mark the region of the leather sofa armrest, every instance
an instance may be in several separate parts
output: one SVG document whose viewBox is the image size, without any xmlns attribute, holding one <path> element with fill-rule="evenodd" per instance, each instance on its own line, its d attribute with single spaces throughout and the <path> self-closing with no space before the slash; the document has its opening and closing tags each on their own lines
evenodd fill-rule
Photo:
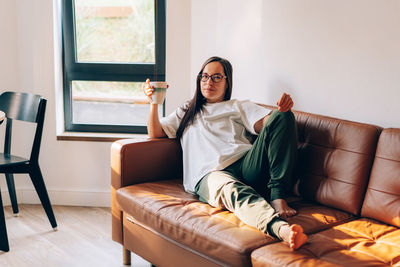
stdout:
<svg viewBox="0 0 400 267">
<path fill-rule="evenodd" d="M 147 139 L 143 140 L 125 139 L 114 142 L 111 148 L 111 183 L 114 189 L 117 189 L 126 186 L 146 182 L 158 180 L 173 179 L 182 178 L 182 155 L 180 143 L 176 139 L 160 138 L 158 139 Z"/>
<path fill-rule="evenodd" d="M 112 223 L 112 239 L 117 242 L 124 244 L 123 239 L 123 214 L 116 200 L 116 190 L 122 187 L 139 183 L 160 180 L 182 178 L 182 154 L 180 142 L 175 139 L 159 138 L 161 139 L 144 139 L 140 140 L 132 139 L 125 139 L 114 142 L 111 147 L 111 201 Z"/>
</svg>

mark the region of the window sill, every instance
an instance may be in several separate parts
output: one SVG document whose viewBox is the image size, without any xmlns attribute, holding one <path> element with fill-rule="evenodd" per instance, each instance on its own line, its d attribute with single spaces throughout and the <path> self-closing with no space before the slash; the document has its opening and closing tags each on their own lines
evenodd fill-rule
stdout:
<svg viewBox="0 0 400 267">
<path fill-rule="evenodd" d="M 148 139 L 148 135 L 144 134 L 133 134 L 111 133 L 107 133 L 85 132 L 64 132 L 62 133 L 57 135 L 57 140 L 60 141 L 86 141 L 109 142 L 113 142 L 122 139 Z"/>
</svg>

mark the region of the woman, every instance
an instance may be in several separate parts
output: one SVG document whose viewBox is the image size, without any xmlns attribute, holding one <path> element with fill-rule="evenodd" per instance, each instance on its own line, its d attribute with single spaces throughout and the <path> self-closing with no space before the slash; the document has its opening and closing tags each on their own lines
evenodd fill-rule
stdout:
<svg viewBox="0 0 400 267">
<path fill-rule="evenodd" d="M 156 104 L 151 104 L 148 126 L 148 133 L 151 138 L 167 137 L 180 139 L 183 152 L 184 176 L 184 186 L 186 191 L 197 195 L 200 200 L 216 207 L 224 208 L 232 212 L 245 223 L 283 240 L 292 248 L 297 249 L 308 240 L 300 224 L 289 225 L 283 218 L 295 215 L 296 211 L 289 207 L 285 200 L 286 190 L 290 188 L 290 180 L 296 153 L 296 129 L 294 117 L 291 111 L 293 101 L 289 95 L 283 94 L 277 104 L 279 109 L 273 112 L 249 101 L 230 100 L 232 89 L 232 66 L 228 61 L 219 57 L 211 57 L 203 65 L 197 78 L 197 88 L 194 98 L 160 121 Z M 147 79 L 145 93 L 150 97 L 154 91 Z M 253 145 L 249 140 L 249 134 L 259 135 Z M 271 205 L 266 200 L 270 201 Z"/>
</svg>

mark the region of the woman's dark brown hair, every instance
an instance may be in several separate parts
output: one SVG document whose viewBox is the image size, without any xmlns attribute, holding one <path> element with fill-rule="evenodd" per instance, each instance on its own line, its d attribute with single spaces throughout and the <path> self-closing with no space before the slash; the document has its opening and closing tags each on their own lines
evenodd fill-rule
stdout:
<svg viewBox="0 0 400 267">
<path fill-rule="evenodd" d="M 201 92 L 201 76 L 206 65 L 212 62 L 219 62 L 223 67 L 225 73 L 227 85 L 223 101 L 230 100 L 232 91 L 232 67 L 231 63 L 227 60 L 219 57 L 214 56 L 206 60 L 197 76 L 196 85 L 196 91 L 194 96 L 187 105 L 184 109 L 185 114 L 182 118 L 176 134 L 177 138 L 180 139 L 185 129 L 192 124 L 198 112 L 202 111 L 203 105 L 207 102 Z"/>
</svg>

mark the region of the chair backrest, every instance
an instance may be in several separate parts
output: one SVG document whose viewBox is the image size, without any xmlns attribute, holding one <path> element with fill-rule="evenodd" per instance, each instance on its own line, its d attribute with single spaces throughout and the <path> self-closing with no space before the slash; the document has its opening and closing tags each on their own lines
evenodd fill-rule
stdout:
<svg viewBox="0 0 400 267">
<path fill-rule="evenodd" d="M 12 128 L 12 121 L 17 120 L 35 123 L 37 124 L 31 154 L 30 161 L 37 161 L 39 153 L 43 127 L 44 118 L 47 100 L 39 95 L 27 93 L 13 92 L 5 92 L 0 95 L 0 110 L 4 112 L 7 119 L 5 138 L 4 153 L 9 154 L 10 152 Z"/>
<path fill-rule="evenodd" d="M 33 94 L 12 92 L 5 92 L 0 95 L 0 110 L 3 111 L 8 119 L 12 119 L 31 122 L 37 122 L 38 118 L 37 117 L 39 109 L 39 105 L 42 98 L 42 96 Z"/>
</svg>

